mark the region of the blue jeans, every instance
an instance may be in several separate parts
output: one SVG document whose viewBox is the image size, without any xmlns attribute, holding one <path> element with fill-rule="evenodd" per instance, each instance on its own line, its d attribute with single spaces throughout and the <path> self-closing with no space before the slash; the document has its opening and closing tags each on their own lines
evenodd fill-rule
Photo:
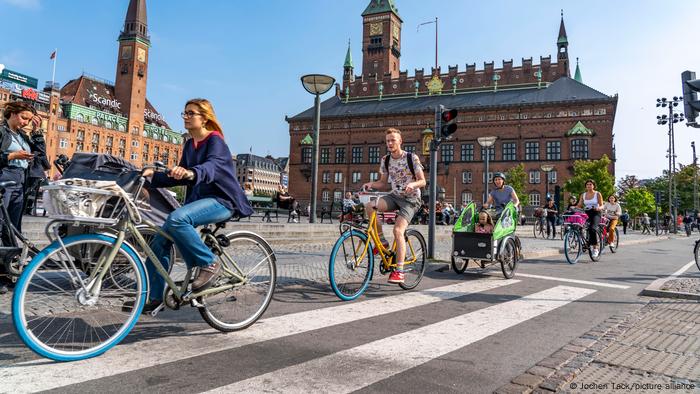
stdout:
<svg viewBox="0 0 700 394">
<path fill-rule="evenodd" d="M 172 237 L 178 250 L 188 267 L 199 266 L 207 266 L 215 262 L 216 257 L 203 242 L 200 235 L 195 228 L 202 225 L 225 221 L 232 216 L 232 211 L 213 198 L 205 198 L 185 205 L 170 213 L 162 228 L 168 234 Z M 149 258 L 146 264 L 150 283 L 149 300 L 161 300 L 165 286 L 165 280 L 160 275 Z M 160 262 L 166 270 L 169 266 L 170 251 L 173 243 L 161 235 L 156 235 L 150 245 L 155 255 L 159 257 Z"/>
</svg>

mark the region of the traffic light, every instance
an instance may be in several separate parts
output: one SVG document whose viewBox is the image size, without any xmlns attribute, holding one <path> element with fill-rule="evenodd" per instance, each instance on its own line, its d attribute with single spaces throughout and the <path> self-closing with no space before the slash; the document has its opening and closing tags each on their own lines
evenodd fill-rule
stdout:
<svg viewBox="0 0 700 394">
<path fill-rule="evenodd" d="M 458 127 L 457 122 L 458 111 L 455 109 L 449 109 L 441 108 L 441 126 L 439 139 L 448 138 L 454 133 L 455 133 Z"/>
<path fill-rule="evenodd" d="M 698 124 L 697 119 L 700 109 L 700 100 L 698 100 L 698 92 L 700 92 L 700 79 L 695 79 L 696 75 L 694 71 L 686 71 L 681 74 L 683 94 L 686 123 L 689 126 L 700 128 L 700 124 Z"/>
</svg>

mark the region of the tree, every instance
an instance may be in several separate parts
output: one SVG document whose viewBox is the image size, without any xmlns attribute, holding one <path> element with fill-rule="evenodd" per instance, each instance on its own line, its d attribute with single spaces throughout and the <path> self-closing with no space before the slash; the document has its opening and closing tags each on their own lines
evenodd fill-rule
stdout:
<svg viewBox="0 0 700 394">
<path fill-rule="evenodd" d="M 515 191 L 517 195 L 521 202 L 521 206 L 527 205 L 528 201 L 528 196 L 525 190 L 527 175 L 524 168 L 524 164 L 520 162 L 520 164 L 510 169 L 506 172 L 507 184 L 511 186 Z"/>
<path fill-rule="evenodd" d="M 634 188 L 628 189 L 625 194 L 625 207 L 629 212 L 631 218 L 635 218 L 645 213 L 652 213 L 655 208 L 654 195 L 645 188 L 641 187 Z"/>
<path fill-rule="evenodd" d="M 603 196 L 604 200 L 610 195 L 615 192 L 615 182 L 614 178 L 610 173 L 608 169 L 611 163 L 606 154 L 600 160 L 577 160 L 574 164 L 574 173 L 573 177 L 567 180 L 563 189 L 577 196 L 585 191 L 585 181 L 592 178 L 596 184 L 596 190 L 600 192 Z"/>
<path fill-rule="evenodd" d="M 639 179 L 634 175 L 627 175 L 618 182 L 618 193 L 621 200 L 624 201 L 624 196 L 629 189 L 637 188 L 641 186 Z"/>
</svg>

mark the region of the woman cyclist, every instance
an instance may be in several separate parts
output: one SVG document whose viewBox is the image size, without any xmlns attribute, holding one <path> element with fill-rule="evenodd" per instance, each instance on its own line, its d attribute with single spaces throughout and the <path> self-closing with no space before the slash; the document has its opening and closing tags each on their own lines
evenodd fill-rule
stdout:
<svg viewBox="0 0 700 394">
<path fill-rule="evenodd" d="M 210 102 L 204 99 L 193 99 L 187 102 L 183 113 L 184 125 L 191 137 L 185 143 L 179 164 L 171 169 L 169 173 L 161 173 L 148 169 L 144 171 L 144 176 L 152 178 L 151 183 L 153 187 L 168 187 L 178 185 L 188 185 L 185 204 L 171 213 L 163 225 L 163 230 L 172 237 L 179 251 L 187 265 L 200 267 L 199 272 L 192 284 L 193 290 L 201 290 L 210 286 L 219 275 L 221 267 L 216 257 L 203 242 L 195 228 L 202 225 L 225 221 L 234 215 L 243 217 L 250 216 L 253 211 L 236 177 L 236 172 L 231 153 L 222 135 L 222 131 Z M 150 285 L 149 301 L 144 307 L 144 313 L 152 311 L 161 304 L 165 283 L 149 259 L 147 266 Z M 158 234 L 151 243 L 151 248 L 164 267 L 169 267 L 169 252 L 173 243 Z"/>
<path fill-rule="evenodd" d="M 622 214 L 622 210 L 621 207 L 617 201 L 617 197 L 614 195 L 610 195 L 607 202 L 604 205 L 604 211 L 605 215 L 609 220 L 608 240 L 608 244 L 613 244 L 615 239 L 615 229 L 619 219 Z"/>
<path fill-rule="evenodd" d="M 519 207 L 519 199 L 516 192 L 512 187 L 505 184 L 506 178 L 504 173 L 496 172 L 493 176 L 493 182 L 496 188 L 489 193 L 487 201 L 483 205 L 484 208 L 494 207 L 496 210 L 496 217 L 493 219 L 497 221 L 506 205 L 512 201 L 517 210 Z"/>
<path fill-rule="evenodd" d="M 596 184 L 592 179 L 588 179 L 585 183 L 586 190 L 579 199 L 578 208 L 585 209 L 585 212 L 588 216 L 588 220 L 589 224 L 588 231 L 589 244 L 592 250 L 593 256 L 597 257 L 599 253 L 599 249 L 597 239 L 597 228 L 600 222 L 601 216 L 601 212 L 603 208 L 603 199 L 601 193 L 595 190 Z"/>
</svg>

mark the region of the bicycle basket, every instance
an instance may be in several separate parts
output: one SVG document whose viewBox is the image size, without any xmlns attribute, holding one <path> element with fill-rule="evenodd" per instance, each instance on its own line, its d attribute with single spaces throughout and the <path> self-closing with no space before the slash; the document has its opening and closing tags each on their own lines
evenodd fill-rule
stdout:
<svg viewBox="0 0 700 394">
<path fill-rule="evenodd" d="M 588 217 L 585 213 L 573 213 L 575 214 L 567 215 L 563 215 L 565 223 L 569 224 L 584 225 Z"/>
<path fill-rule="evenodd" d="M 69 178 L 60 180 L 43 187 L 44 193 L 43 199 L 46 212 L 50 218 L 77 221 L 98 222 L 108 224 L 117 223 L 118 217 L 125 205 L 129 212 L 136 215 L 137 221 L 140 221 L 140 217 L 129 196 L 124 190 L 113 181 L 99 181 L 76 178 Z"/>
</svg>

